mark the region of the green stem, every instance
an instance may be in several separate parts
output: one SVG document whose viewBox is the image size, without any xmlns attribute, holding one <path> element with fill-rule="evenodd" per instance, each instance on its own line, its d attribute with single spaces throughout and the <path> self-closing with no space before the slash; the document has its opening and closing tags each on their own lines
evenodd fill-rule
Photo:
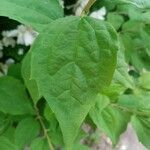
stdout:
<svg viewBox="0 0 150 150">
<path fill-rule="evenodd" d="M 82 17 L 83 15 L 88 14 L 89 11 L 91 7 L 96 1 L 97 0 L 89 0 L 85 7 L 84 8 L 81 14 Z"/>
<path fill-rule="evenodd" d="M 39 110 L 35 104 L 34 106 L 36 113 L 37 119 L 38 119 L 44 133 L 45 138 L 46 137 L 50 150 L 54 150 L 54 148 L 52 144 L 51 140 L 48 134 L 48 130 L 46 128 L 41 116 L 40 115 Z"/>
<path fill-rule="evenodd" d="M 118 105 L 119 104 L 111 104 L 111 106 L 116 107 L 124 111 L 137 115 L 145 117 L 149 117 L 150 115 L 150 113 L 148 112 L 142 112 L 135 110 L 130 109 L 126 107 Z"/>
</svg>

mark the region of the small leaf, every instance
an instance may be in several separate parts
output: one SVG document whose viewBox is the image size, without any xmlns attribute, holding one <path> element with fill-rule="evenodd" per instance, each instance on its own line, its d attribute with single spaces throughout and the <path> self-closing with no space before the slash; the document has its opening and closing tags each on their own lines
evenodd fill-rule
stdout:
<svg viewBox="0 0 150 150">
<path fill-rule="evenodd" d="M 112 0 L 107 0 L 108 2 L 118 4 L 130 4 L 137 7 L 142 9 L 146 9 L 150 8 L 150 1 L 148 0 L 116 0 L 110 1 Z"/>
<path fill-rule="evenodd" d="M 5 133 L 4 131 L 2 135 L 12 142 L 13 144 L 15 140 L 14 139 L 15 127 L 14 127 L 10 125 L 9 125 L 5 131 Z"/>
<path fill-rule="evenodd" d="M 75 144 L 73 148 L 73 150 L 89 150 L 91 149 L 87 146 L 82 144 Z"/>
<path fill-rule="evenodd" d="M 132 89 L 133 89 L 135 85 L 134 84 L 133 79 L 129 76 L 128 72 L 128 68 L 127 64 L 125 60 L 124 53 L 124 47 L 122 42 L 120 38 L 120 42 L 119 46 L 120 46 L 117 57 L 117 63 L 115 71 L 113 77 L 112 81 L 109 87 L 105 88 L 102 93 L 105 95 L 109 96 L 111 99 L 111 101 L 114 100 L 118 99 L 118 96 L 124 93 L 125 90 L 129 88 Z"/>
<path fill-rule="evenodd" d="M 139 79 L 139 85 L 143 88 L 147 90 L 150 90 L 150 72 L 146 72 L 142 74 Z"/>
<path fill-rule="evenodd" d="M 117 64 L 113 78 L 112 83 L 113 84 L 118 84 L 122 86 L 126 89 L 127 88 L 131 88 L 131 90 L 134 86 L 134 83 L 131 77 L 129 76 L 128 71 L 128 66 L 125 60 L 124 54 L 125 50 L 124 52 L 124 46 L 122 41 L 121 40 L 120 36 L 119 35 L 119 40 L 120 42 L 119 46 L 120 46 L 117 57 Z"/>
<path fill-rule="evenodd" d="M 108 13 L 107 17 L 107 21 L 111 23 L 114 27 L 117 31 L 118 30 L 124 22 L 123 16 L 120 15 L 116 13 Z"/>
<path fill-rule="evenodd" d="M 23 60 L 22 66 L 21 70 L 24 81 L 27 88 L 29 92 L 31 97 L 35 104 L 38 102 L 38 101 L 42 96 L 38 88 L 35 80 L 31 79 L 30 75 L 31 73 L 31 53 L 29 52 Z"/>
<path fill-rule="evenodd" d="M 86 139 L 87 138 L 87 134 L 82 130 L 82 127 L 79 132 L 77 137 L 76 138 L 75 142 L 74 142 L 72 150 L 90 150 L 89 146 L 82 143 L 81 140 Z"/>
<path fill-rule="evenodd" d="M 17 64 L 13 64 L 9 67 L 7 75 L 10 76 L 11 76 L 17 79 L 22 80 L 21 71 L 21 64 L 19 63 Z"/>
<path fill-rule="evenodd" d="M 18 148 L 5 137 L 1 136 L 0 137 L 0 150 L 18 150 Z"/>
<path fill-rule="evenodd" d="M 136 113 L 137 112 L 144 112 L 142 113 L 146 115 L 150 115 L 150 101 L 149 103 L 150 98 L 150 94 L 146 93 L 142 94 L 138 93 L 138 95 L 130 95 L 132 94 L 126 95 L 122 95 L 119 97 L 118 104 L 126 108 L 131 110 L 132 111 Z"/>
<path fill-rule="evenodd" d="M 56 147 L 60 147 L 64 146 L 62 133 L 60 128 L 59 123 L 55 116 L 55 115 L 50 108 L 48 104 L 46 104 L 46 106 L 44 110 L 44 116 L 46 119 L 48 123 L 48 134 L 52 142 Z"/>
<path fill-rule="evenodd" d="M 33 139 L 39 134 L 40 126 L 38 122 L 36 122 L 38 121 L 32 118 L 26 118 L 24 119 L 20 122 L 19 123 L 16 129 L 15 134 L 15 143 L 19 148 L 20 149 L 24 149 L 22 148 L 30 144 Z"/>
<path fill-rule="evenodd" d="M 146 118 L 137 116 L 133 116 L 131 121 L 134 128 L 136 132 L 139 139 L 145 146 L 146 147 L 149 149 L 150 149 L 150 118 Z"/>
<path fill-rule="evenodd" d="M 95 107 L 92 108 L 90 112 L 90 115 L 93 121 L 97 126 L 100 129 L 108 135 L 111 139 L 114 145 L 115 144 L 118 142 L 120 136 L 125 130 L 129 121 L 130 121 L 130 115 L 128 113 L 124 112 L 117 108 L 113 107 L 109 105 L 105 108 L 103 108 L 104 102 L 105 104 L 105 99 L 107 99 L 107 97 L 100 97 L 103 99 L 101 99 L 96 103 Z M 103 103 L 100 103 L 100 101 L 103 101 Z"/>
<path fill-rule="evenodd" d="M 31 105 L 24 86 L 20 81 L 14 78 L 10 77 L 6 76 L 8 77 L 1 77 L 0 80 L 0 111 L 3 111 L 1 112 L 6 113 L 14 115 L 30 114 L 34 114 L 34 111 Z"/>
<path fill-rule="evenodd" d="M 94 107 L 93 106 L 92 110 L 96 110 L 97 109 L 100 114 L 107 106 L 108 106 L 110 102 L 109 103 L 109 98 L 107 96 L 100 94 L 98 94 L 96 101 L 96 103 Z"/>
<path fill-rule="evenodd" d="M 118 0 L 128 4 L 132 4 L 140 8 L 150 8 L 150 1 L 148 0 Z"/>
<path fill-rule="evenodd" d="M 26 25 L 31 26 L 36 30 L 40 32 L 43 28 L 45 26 L 53 20 L 58 18 L 63 17 L 63 11 L 60 5 L 59 4 L 58 0 L 26 0 L 28 1 L 20 0 L 0 0 L 0 16 L 5 16 L 20 22 Z"/>
<path fill-rule="evenodd" d="M 0 134 L 1 134 L 5 131 L 8 126 L 10 122 L 10 117 L 9 116 L 4 114 L 1 112 L 0 113 Z"/>
<path fill-rule="evenodd" d="M 50 150 L 46 139 L 44 138 L 38 138 L 34 140 L 31 145 L 30 150 Z"/>
</svg>

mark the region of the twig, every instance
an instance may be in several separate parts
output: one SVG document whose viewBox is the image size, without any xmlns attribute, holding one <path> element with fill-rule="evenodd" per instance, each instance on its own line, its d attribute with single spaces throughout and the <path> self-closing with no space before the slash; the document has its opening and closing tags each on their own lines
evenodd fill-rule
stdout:
<svg viewBox="0 0 150 150">
<path fill-rule="evenodd" d="M 54 150 L 54 148 L 51 142 L 51 140 L 47 132 L 49 131 L 46 129 L 46 128 L 41 116 L 40 117 L 39 110 L 35 104 L 34 106 L 36 113 L 37 119 L 38 119 L 44 133 L 44 135 L 47 139 L 47 140 L 50 150 Z"/>
<path fill-rule="evenodd" d="M 82 17 L 83 15 L 88 13 L 91 7 L 96 1 L 97 0 L 89 0 L 85 7 L 84 8 L 81 14 Z"/>
</svg>

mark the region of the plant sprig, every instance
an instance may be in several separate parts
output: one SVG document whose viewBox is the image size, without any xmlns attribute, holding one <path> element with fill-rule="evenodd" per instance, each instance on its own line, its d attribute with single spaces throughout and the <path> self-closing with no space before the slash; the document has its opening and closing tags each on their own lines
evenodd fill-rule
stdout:
<svg viewBox="0 0 150 150">
<path fill-rule="evenodd" d="M 48 145 L 50 149 L 50 150 L 54 150 L 54 148 L 52 144 L 51 140 L 47 132 L 49 131 L 47 130 L 41 116 L 39 112 L 39 110 L 35 104 L 34 105 L 34 110 L 35 108 L 37 118 L 40 124 L 44 134 L 45 138 L 47 139 Z"/>
</svg>

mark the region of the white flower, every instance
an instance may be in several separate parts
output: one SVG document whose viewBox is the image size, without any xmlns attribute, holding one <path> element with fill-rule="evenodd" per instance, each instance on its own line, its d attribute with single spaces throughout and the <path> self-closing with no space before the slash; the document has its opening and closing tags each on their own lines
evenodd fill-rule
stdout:
<svg viewBox="0 0 150 150">
<path fill-rule="evenodd" d="M 18 27 L 18 33 L 17 40 L 17 44 L 21 44 L 26 46 L 30 46 L 34 41 L 37 35 L 37 33 L 30 28 L 22 25 L 21 25 L 19 26 Z"/>
<path fill-rule="evenodd" d="M 7 46 L 15 47 L 16 43 L 16 41 L 11 37 L 3 37 L 2 42 L 4 47 L 9 47 Z"/>
<path fill-rule="evenodd" d="M 2 76 L 7 75 L 8 69 L 8 65 L 0 63 L 0 68 L 1 72 L 0 70 L 0 76 Z"/>
<path fill-rule="evenodd" d="M 17 28 L 17 29 L 12 30 L 8 31 L 3 31 L 2 34 L 2 40 L 0 40 L 0 58 L 4 57 L 3 56 L 3 48 L 5 47 L 12 46 L 10 47 L 15 47 L 16 44 L 21 44 L 27 46 L 31 45 L 36 37 L 37 37 L 38 33 L 34 31 L 30 28 L 23 25 L 19 25 Z M 11 58 L 10 58 L 6 60 L 4 64 L 2 63 L 0 63 L 0 76 L 2 76 L 7 75 L 8 69 L 10 65 L 15 63 L 15 60 Z M 24 54 L 24 50 L 23 49 L 19 49 L 18 51 L 18 55 L 22 55 Z M 17 40 L 17 41 L 15 40 L 16 38 Z"/>
<path fill-rule="evenodd" d="M 64 8 L 64 1 L 63 0 L 59 0 L 59 2 L 62 8 Z"/>
<path fill-rule="evenodd" d="M 2 32 L 3 40 L 3 45 L 6 47 L 10 46 L 14 47 L 15 45 L 15 40 L 12 38 L 17 38 L 17 44 L 25 45 L 26 46 L 30 46 L 33 42 L 38 34 L 38 33 L 34 31 L 29 27 L 27 27 L 23 25 L 19 25 L 17 28 L 17 29 L 12 30 L 8 31 L 4 31 Z"/>
<path fill-rule="evenodd" d="M 17 37 L 18 33 L 18 30 L 16 28 L 15 30 L 5 31 L 2 32 L 2 36 L 7 37 Z"/>
<path fill-rule="evenodd" d="M 21 44 L 27 46 L 31 45 L 33 43 L 34 39 L 31 33 L 27 31 L 26 31 L 23 33 L 20 32 L 18 35 L 17 42 L 17 44 Z"/>
<path fill-rule="evenodd" d="M 105 20 L 106 10 L 105 6 L 104 8 L 103 6 L 102 8 L 98 10 L 91 13 L 90 16 L 97 19 L 104 20 Z"/>
<path fill-rule="evenodd" d="M 18 51 L 18 55 L 23 55 L 24 53 L 24 49 L 20 48 Z"/>
<path fill-rule="evenodd" d="M 9 66 L 10 65 L 15 63 L 15 60 L 11 58 L 10 58 L 6 60 L 5 64 Z"/>
</svg>

